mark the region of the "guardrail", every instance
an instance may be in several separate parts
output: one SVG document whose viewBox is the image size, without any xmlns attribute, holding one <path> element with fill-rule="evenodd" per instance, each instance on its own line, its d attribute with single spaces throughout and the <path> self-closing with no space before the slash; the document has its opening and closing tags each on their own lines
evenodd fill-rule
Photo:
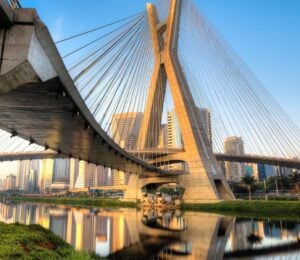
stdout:
<svg viewBox="0 0 300 260">
<path fill-rule="evenodd" d="M 7 0 L 9 4 L 13 9 L 16 8 L 22 8 L 21 5 L 18 0 Z"/>
<path fill-rule="evenodd" d="M 291 193 L 288 191 L 270 191 L 266 192 L 252 192 L 251 197 L 252 200 L 292 200 L 296 201 L 299 200 L 300 202 L 300 194 L 292 193 Z M 237 200 L 238 199 L 249 200 L 249 195 L 247 192 L 243 193 L 239 192 L 238 193 L 234 192 L 234 194 Z"/>
</svg>

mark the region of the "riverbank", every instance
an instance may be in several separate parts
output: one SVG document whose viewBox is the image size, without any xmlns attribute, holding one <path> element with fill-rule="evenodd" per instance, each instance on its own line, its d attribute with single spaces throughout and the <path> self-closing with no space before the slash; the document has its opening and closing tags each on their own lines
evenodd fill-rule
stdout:
<svg viewBox="0 0 300 260">
<path fill-rule="evenodd" d="M 93 198 L 69 197 L 9 197 L 9 200 L 13 202 L 36 202 L 40 203 L 59 204 L 82 207 L 119 207 L 130 208 L 134 208 L 138 205 L 134 202 L 127 202 L 116 199 Z"/>
<path fill-rule="evenodd" d="M 93 254 L 90 254 L 86 252 L 79 252 L 74 250 L 71 245 L 70 245 L 50 231 L 38 225 L 29 225 L 29 226 L 18 224 L 7 224 L 0 222 L 0 259 L 71 259 L 83 260 L 104 259 Z"/>
<path fill-rule="evenodd" d="M 283 218 L 300 219 L 300 202 L 296 201 L 265 201 L 259 200 L 248 201 L 242 200 L 244 201 L 226 201 L 214 203 L 192 204 L 182 204 L 180 209 L 184 211 L 193 211 L 210 212 L 228 215 L 232 215 L 242 217 L 278 218 Z M 59 204 L 78 207 L 112 207 L 135 208 L 139 205 L 133 202 L 127 202 L 116 199 L 93 198 L 71 197 L 9 197 L 9 201 L 17 203 L 20 202 L 32 202 L 54 204 Z"/>
<path fill-rule="evenodd" d="M 237 216 L 244 217 L 249 217 L 272 218 L 285 218 L 300 219 L 300 202 L 296 201 L 260 201 L 226 201 L 215 203 L 193 204 L 181 204 L 181 210 L 192 211 L 210 212 Z"/>
</svg>

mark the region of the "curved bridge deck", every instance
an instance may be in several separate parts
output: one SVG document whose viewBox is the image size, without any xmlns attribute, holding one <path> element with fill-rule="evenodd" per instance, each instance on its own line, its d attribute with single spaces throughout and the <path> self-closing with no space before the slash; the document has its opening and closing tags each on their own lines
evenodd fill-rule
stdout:
<svg viewBox="0 0 300 260">
<path fill-rule="evenodd" d="M 82 99 L 61 58 L 59 53 L 47 28 L 40 20 L 34 9 L 14 9 L 15 15 L 6 34 L 6 38 L 0 41 L 4 47 L 3 60 L 0 73 L 0 128 L 12 132 L 25 139 L 42 146 L 46 146 L 62 155 L 81 159 L 96 164 L 128 172 L 152 176 L 169 175 L 174 173 L 160 169 L 145 162 L 130 154 L 116 144 L 101 128 Z M 14 53 L 18 53 L 16 60 Z"/>
<path fill-rule="evenodd" d="M 218 161 L 226 161 L 246 163 L 259 163 L 277 166 L 291 168 L 300 169 L 300 160 L 296 159 L 289 159 L 272 157 L 253 155 L 232 155 L 216 153 L 215 155 Z M 68 158 L 68 156 L 64 154 L 59 154 L 53 151 L 41 151 L 39 152 L 28 152 L 6 153 L 0 153 L 0 161 L 26 160 L 43 159 L 66 158 Z M 161 156 L 165 156 L 167 152 L 160 152 Z M 151 153 L 148 151 L 145 152 L 149 155 Z M 175 154 L 175 149 L 174 151 L 170 151 Z M 156 153 L 157 156 L 160 153 Z M 173 175 L 176 173 L 172 173 Z"/>
</svg>

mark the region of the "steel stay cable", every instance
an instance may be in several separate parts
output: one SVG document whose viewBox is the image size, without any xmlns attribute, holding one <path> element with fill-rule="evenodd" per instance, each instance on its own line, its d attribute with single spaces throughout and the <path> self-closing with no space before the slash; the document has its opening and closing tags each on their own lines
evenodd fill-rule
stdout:
<svg viewBox="0 0 300 260">
<path fill-rule="evenodd" d="M 87 43 L 80 47 L 62 56 L 62 59 L 64 59 L 75 53 L 76 53 L 81 50 L 104 38 L 116 32 L 121 29 L 122 29 L 127 26 L 134 21 L 139 18 L 141 17 L 139 15 L 138 17 L 131 21 L 111 31 L 99 37 L 92 41 Z"/>
<path fill-rule="evenodd" d="M 105 96 L 109 94 L 110 94 L 111 89 L 108 87 L 110 85 L 107 85 L 107 89 L 106 94 L 105 92 L 101 99 L 98 103 L 97 107 L 101 106 Z M 117 74 L 116 75 L 120 74 L 121 70 L 118 70 Z M 127 57 L 128 59 L 128 53 L 125 58 L 125 61 Z M 130 43 L 132 39 L 129 39 L 131 40 L 127 43 Z M 113 81 L 115 79 L 114 77 Z M 95 112 L 97 112 L 96 109 Z M 124 69 L 124 66 L 123 67 Z"/>
<path fill-rule="evenodd" d="M 129 19 L 141 14 L 144 12 L 140 12 L 138 13 L 133 15 L 119 20 L 102 26 L 97 27 L 93 29 L 80 33 L 66 38 L 55 42 L 55 44 L 59 44 L 66 41 L 82 36 L 93 32 L 99 30 L 113 25 Z"/>
<path fill-rule="evenodd" d="M 76 81 L 83 75 L 92 68 L 93 68 L 94 65 L 101 61 L 101 59 L 107 55 L 110 51 L 114 49 L 115 46 L 121 42 L 123 41 L 121 39 L 120 41 L 116 41 L 115 43 L 110 46 L 109 47 L 106 51 L 99 56 L 88 66 L 79 73 L 72 79 L 75 81 Z M 124 36 L 127 37 L 127 35 Z"/>
<path fill-rule="evenodd" d="M 102 125 L 102 121 L 100 124 Z M 110 106 L 109 104 L 108 107 Z M 113 96 L 115 96 L 114 94 Z M 110 101 L 109 103 L 111 103 Z M 106 116 L 106 115 L 105 114 L 105 116 Z"/>
</svg>

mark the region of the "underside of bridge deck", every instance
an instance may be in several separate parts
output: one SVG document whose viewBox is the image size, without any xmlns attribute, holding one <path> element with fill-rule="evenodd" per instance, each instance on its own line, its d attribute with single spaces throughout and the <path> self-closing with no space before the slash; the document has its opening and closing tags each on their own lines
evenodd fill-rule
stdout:
<svg viewBox="0 0 300 260">
<path fill-rule="evenodd" d="M 51 149 L 63 155 L 76 158 L 115 169 L 138 174 L 142 173 L 146 176 L 168 175 L 172 173 L 161 170 L 131 155 L 117 145 L 101 128 L 86 106 L 75 86 L 66 69 L 47 28 L 40 20 L 34 9 L 14 9 L 14 23 L 8 30 L 4 28 L 0 29 L 0 34 L 5 33 L 5 37 L 0 38 L 0 43 L 3 47 L 3 62 L 1 63 L 0 78 L 0 128 L 19 136 L 29 141 Z"/>
<path fill-rule="evenodd" d="M 46 145 L 55 150 L 75 158 L 79 158 L 93 163 L 131 172 L 137 173 L 141 171 L 146 174 L 147 170 L 133 162 L 132 163 L 121 154 L 109 147 L 105 140 L 95 133 L 93 129 L 90 129 L 83 117 L 77 114 L 76 107 L 68 96 L 62 96 L 60 90 L 62 86 L 57 77 L 44 83 L 36 83 L 23 85 L 5 94 L 0 95 L 0 127 L 10 132 L 14 131 L 20 136 L 32 142 L 35 142 L 41 145 Z"/>
</svg>

